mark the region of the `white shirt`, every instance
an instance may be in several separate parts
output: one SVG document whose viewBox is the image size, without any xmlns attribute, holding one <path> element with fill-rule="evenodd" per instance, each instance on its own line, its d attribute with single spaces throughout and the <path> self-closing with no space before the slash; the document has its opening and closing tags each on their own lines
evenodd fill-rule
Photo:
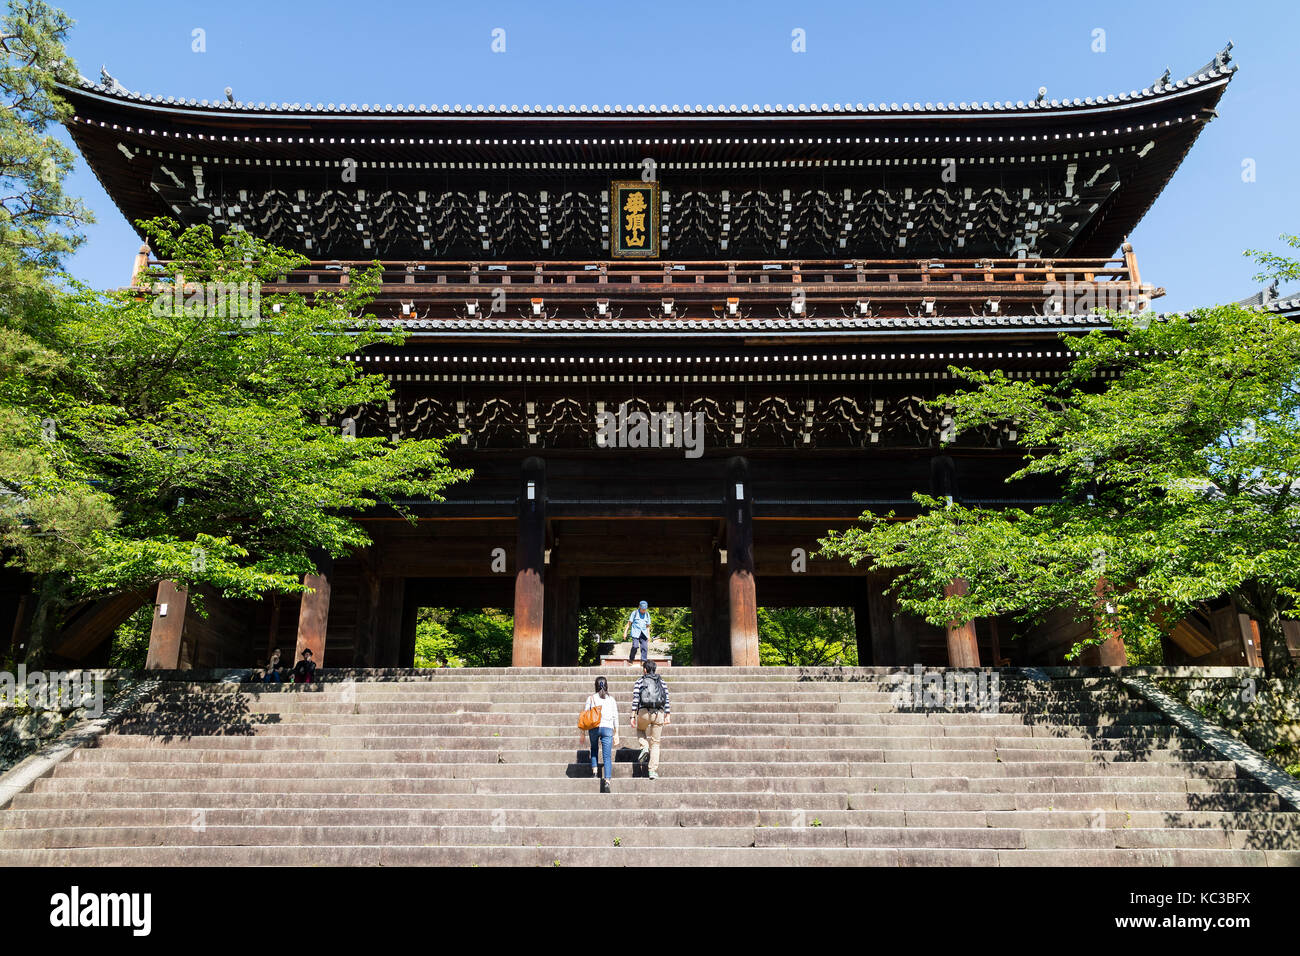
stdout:
<svg viewBox="0 0 1300 956">
<path fill-rule="evenodd" d="M 612 693 L 602 699 L 598 693 L 594 693 L 588 697 L 584 711 L 596 707 L 601 707 L 601 728 L 618 728 L 618 709 L 617 704 Z"/>
</svg>

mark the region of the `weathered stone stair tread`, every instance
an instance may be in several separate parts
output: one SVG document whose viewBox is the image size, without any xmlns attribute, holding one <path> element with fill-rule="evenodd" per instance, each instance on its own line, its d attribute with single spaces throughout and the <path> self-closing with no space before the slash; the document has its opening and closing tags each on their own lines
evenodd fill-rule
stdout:
<svg viewBox="0 0 1300 956">
<path fill-rule="evenodd" d="M 172 681 L 96 744 L 75 753 L 0 812 L 0 864 L 378 865 L 840 865 L 1300 865 L 1300 817 L 1276 795 L 1130 694 L 1112 677 L 1071 677 L 1045 682 L 1012 670 L 1001 675 L 1002 704 L 995 713 L 899 707 L 897 676 L 882 669 L 692 669 L 668 673 L 675 711 L 656 782 L 634 763 L 635 735 L 625 725 L 612 794 L 600 794 L 590 774 L 587 748 L 573 724 L 595 670 L 458 670 L 366 681 L 327 671 L 328 682 L 312 687 Z M 626 709 L 634 673 L 611 674 L 611 690 Z"/>
<path fill-rule="evenodd" d="M 202 847 L 74 848 L 54 850 L 0 850 L 0 865 L 108 866 L 131 865 L 190 866 L 302 866 L 306 865 L 467 866 L 496 865 L 525 866 L 963 866 L 1300 866 L 1300 851 L 1151 850 L 988 850 L 796 847 L 665 847 L 635 852 L 635 859 L 629 860 L 630 847 L 514 847 L 336 846 L 323 853 L 316 847 Z"/>
</svg>

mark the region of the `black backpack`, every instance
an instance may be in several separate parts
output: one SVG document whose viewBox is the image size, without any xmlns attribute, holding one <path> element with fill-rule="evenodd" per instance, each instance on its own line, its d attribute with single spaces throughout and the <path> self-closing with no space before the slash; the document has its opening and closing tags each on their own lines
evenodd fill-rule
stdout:
<svg viewBox="0 0 1300 956">
<path fill-rule="evenodd" d="M 647 675 L 647 680 L 643 683 L 639 699 L 640 709 L 654 711 L 663 709 L 664 704 L 665 692 L 660 678 L 656 675 Z"/>
</svg>

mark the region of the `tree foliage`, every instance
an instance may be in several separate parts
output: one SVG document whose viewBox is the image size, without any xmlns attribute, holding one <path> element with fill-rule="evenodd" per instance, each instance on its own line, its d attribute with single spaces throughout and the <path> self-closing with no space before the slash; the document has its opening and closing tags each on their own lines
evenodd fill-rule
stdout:
<svg viewBox="0 0 1300 956">
<path fill-rule="evenodd" d="M 6 381 L 8 408 L 23 426 L 0 438 L 4 500 L 0 507 L 0 540 L 20 567 L 42 577 L 42 601 L 65 605 L 90 596 L 148 589 L 165 578 L 190 588 L 203 583 L 232 598 L 300 590 L 299 575 L 313 568 L 312 554 L 344 555 L 370 542 L 354 515 L 382 502 L 405 514 L 403 501 L 420 497 L 439 500 L 442 487 L 469 476 L 445 461 L 447 438 L 390 443 L 385 437 L 355 435 L 339 426 L 346 416 L 388 400 L 392 391 L 383 376 L 365 373 L 352 358 L 369 345 L 400 343 L 403 334 L 378 327 L 362 311 L 378 287 L 376 271 L 353 275 L 349 284 L 318 290 L 313 297 L 261 294 L 262 286 L 305 264 L 305 259 L 236 230 L 217 241 L 207 225 L 186 228 L 160 219 L 143 225 L 165 267 L 156 266 L 139 278 L 139 288 L 101 293 L 78 287 L 60 296 L 58 316 L 43 332 L 46 345 L 64 359 L 42 374 Z"/>
<path fill-rule="evenodd" d="M 978 508 L 917 495 L 921 516 L 906 523 L 867 513 L 862 526 L 826 536 L 821 552 L 901 572 L 894 586 L 902 607 L 937 625 L 1004 613 L 1033 617 L 1063 607 L 1120 627 L 1126 642 L 1146 643 L 1201 602 L 1229 594 L 1262 623 L 1268 667 L 1283 674 L 1290 669 L 1280 617 L 1294 612 L 1300 579 L 1299 430 L 1300 327 L 1282 316 L 1237 306 L 1218 306 L 1157 320 L 1112 313 L 1113 331 L 1063 339 L 1073 356 L 1069 370 L 1059 382 L 1014 379 L 1000 372 L 953 369 L 974 387 L 935 400 L 935 405 L 951 405 L 957 430 L 1014 421 L 1026 452 L 1023 466 L 1009 481 L 1043 475 L 1060 485 L 1060 502 L 1027 510 Z M 969 582 L 967 594 L 944 597 L 944 587 L 959 577 Z"/>
<path fill-rule="evenodd" d="M 506 609 L 421 608 L 417 617 L 415 668 L 453 667 L 506 667 L 512 665 L 513 617 Z"/>
<path fill-rule="evenodd" d="M 857 666 L 858 660 L 853 609 L 836 607 L 795 607 L 791 608 L 759 608 L 760 664 L 778 666 Z"/>
</svg>

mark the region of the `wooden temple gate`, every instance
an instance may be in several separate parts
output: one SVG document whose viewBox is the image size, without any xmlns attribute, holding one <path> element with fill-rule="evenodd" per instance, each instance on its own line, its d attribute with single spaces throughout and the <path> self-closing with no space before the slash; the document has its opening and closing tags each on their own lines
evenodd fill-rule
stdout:
<svg viewBox="0 0 1300 956">
<path fill-rule="evenodd" d="M 862 664 L 1051 662 L 1061 628 L 1015 641 L 1007 620 L 940 629 L 896 613 L 880 575 L 812 556 L 827 529 L 850 527 L 865 510 L 911 515 L 918 490 L 978 504 L 1031 506 L 1057 495 L 1050 483 L 1003 482 L 1020 460 L 1014 424 L 956 435 L 933 399 L 956 385 L 951 366 L 993 369 L 1039 381 L 1059 376 L 1068 363 L 1059 334 L 1108 328 L 1096 309 L 1141 310 L 1164 291 L 1142 281 L 1127 235 L 1150 206 L 1212 113 L 1233 71 L 1224 55 L 1183 81 L 1084 102 L 727 107 L 355 107 L 167 101 L 88 81 L 67 88 L 72 138 L 131 221 L 162 215 L 248 232 L 304 252 L 313 261 L 263 291 L 311 294 L 341 283 L 379 257 L 383 280 L 371 317 L 407 331 L 404 345 L 368 348 L 356 361 L 393 383 L 388 407 L 349 410 L 357 434 L 397 438 L 460 435 L 451 459 L 475 473 L 439 502 L 408 502 L 414 525 L 381 508 L 358 516 L 374 541 L 363 553 L 319 560 L 309 594 L 242 604 L 218 601 L 221 628 L 195 623 L 187 601 L 164 581 L 156 597 L 151 667 L 261 664 L 269 648 L 312 649 L 326 665 L 409 666 L 414 658 L 416 610 L 423 606 L 514 608 L 514 665 L 575 664 L 579 607 L 647 601 L 692 608 L 697 664 L 758 664 L 757 610 L 761 605 L 853 607 Z M 1123 645 L 1112 639 L 1092 661 L 1119 662 Z"/>
</svg>

